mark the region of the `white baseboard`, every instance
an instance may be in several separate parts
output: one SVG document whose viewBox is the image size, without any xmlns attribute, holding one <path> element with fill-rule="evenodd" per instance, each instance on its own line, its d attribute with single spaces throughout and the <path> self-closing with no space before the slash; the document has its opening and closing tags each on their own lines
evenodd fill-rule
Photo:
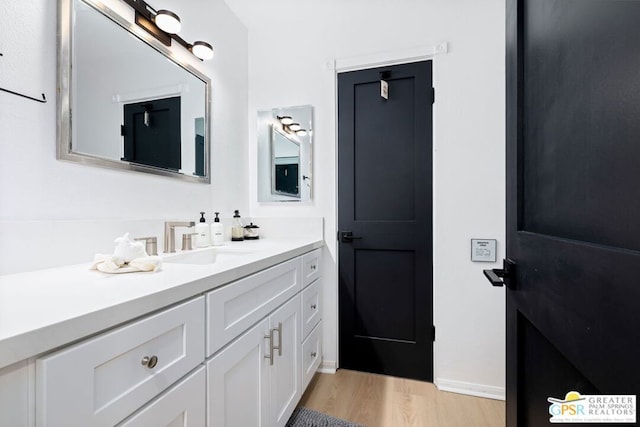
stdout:
<svg viewBox="0 0 640 427">
<path fill-rule="evenodd" d="M 336 361 L 324 360 L 323 360 L 317 372 L 331 374 L 335 374 L 337 369 L 337 365 Z"/>
<path fill-rule="evenodd" d="M 439 378 L 436 378 L 434 383 L 439 390 L 474 396 L 500 400 L 505 400 L 505 391 L 504 387 L 499 387 L 486 385 Z"/>
</svg>

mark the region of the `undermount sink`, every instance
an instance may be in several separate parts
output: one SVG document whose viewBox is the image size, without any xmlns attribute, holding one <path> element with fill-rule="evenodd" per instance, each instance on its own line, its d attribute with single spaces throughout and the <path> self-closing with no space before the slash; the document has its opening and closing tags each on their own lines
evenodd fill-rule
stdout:
<svg viewBox="0 0 640 427">
<path fill-rule="evenodd" d="M 161 257 L 165 263 L 192 264 L 204 265 L 216 263 L 218 253 L 217 249 L 213 247 L 192 250 L 190 251 L 185 251 L 174 253 L 162 254 Z"/>
<path fill-rule="evenodd" d="M 255 248 L 240 244 L 236 246 L 235 244 L 227 244 L 221 246 L 211 247 L 173 253 L 162 254 L 160 255 L 164 263 L 191 264 L 203 265 L 215 263 L 219 258 L 224 261 L 229 257 L 235 258 L 239 256 L 243 256 L 250 255 L 256 252 Z"/>
</svg>

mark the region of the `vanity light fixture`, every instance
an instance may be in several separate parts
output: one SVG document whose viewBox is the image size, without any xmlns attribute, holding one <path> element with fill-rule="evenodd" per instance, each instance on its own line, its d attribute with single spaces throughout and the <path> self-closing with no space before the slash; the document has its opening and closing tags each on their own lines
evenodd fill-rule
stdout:
<svg viewBox="0 0 640 427">
<path fill-rule="evenodd" d="M 158 10 L 155 16 L 154 21 L 157 26 L 163 31 L 169 34 L 176 34 L 180 32 L 181 28 L 181 22 L 179 16 L 172 12 L 167 10 Z"/>
<path fill-rule="evenodd" d="M 197 41 L 192 44 L 187 42 L 176 34 L 181 30 L 181 22 L 178 15 L 168 10 L 156 10 L 143 0 L 122 0 L 127 4 L 133 8 L 135 12 L 135 23 L 157 39 L 166 46 L 171 46 L 173 40 L 192 53 L 193 55 L 202 60 L 212 59 L 213 55 L 213 48 L 211 44 L 203 41 Z"/>
<path fill-rule="evenodd" d="M 288 127 L 291 131 L 295 132 L 301 129 L 301 125 L 298 123 L 293 123 L 288 126 Z"/>
</svg>

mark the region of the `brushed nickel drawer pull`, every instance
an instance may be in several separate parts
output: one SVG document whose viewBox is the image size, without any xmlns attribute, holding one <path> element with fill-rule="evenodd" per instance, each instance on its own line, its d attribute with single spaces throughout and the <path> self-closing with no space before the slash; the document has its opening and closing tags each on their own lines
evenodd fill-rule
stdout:
<svg viewBox="0 0 640 427">
<path fill-rule="evenodd" d="M 158 357 L 154 355 L 150 357 L 148 356 L 143 357 L 142 361 L 141 362 L 142 365 L 147 367 L 150 369 L 152 369 L 157 365 L 158 361 Z"/>
<path fill-rule="evenodd" d="M 311 352 L 310 355 L 313 359 L 314 358 L 317 356 L 317 353 L 315 352 Z"/>
<path fill-rule="evenodd" d="M 269 330 L 269 335 L 265 335 L 264 338 L 269 340 L 269 354 L 264 356 L 265 359 L 269 359 L 269 364 L 272 365 L 274 364 L 274 354 L 273 337 L 274 329 Z"/>
<path fill-rule="evenodd" d="M 317 305 L 315 304 L 311 304 L 310 308 L 313 310 L 315 310 L 317 307 Z"/>
<path fill-rule="evenodd" d="M 279 332 L 278 333 L 278 346 L 274 346 L 274 349 L 277 349 L 278 351 L 279 356 L 282 356 L 282 323 L 280 322 L 279 321 L 278 328 L 272 330 L 272 332 L 275 331 Z"/>
</svg>

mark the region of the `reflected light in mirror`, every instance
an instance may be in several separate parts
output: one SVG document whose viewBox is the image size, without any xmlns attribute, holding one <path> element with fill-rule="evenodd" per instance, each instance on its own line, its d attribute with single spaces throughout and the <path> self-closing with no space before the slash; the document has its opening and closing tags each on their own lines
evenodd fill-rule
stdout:
<svg viewBox="0 0 640 427">
<path fill-rule="evenodd" d="M 277 117 L 283 125 L 287 126 L 292 124 L 293 122 L 293 120 L 291 116 L 279 116 Z"/>
<path fill-rule="evenodd" d="M 163 31 L 170 34 L 176 34 L 180 32 L 181 28 L 181 22 L 179 16 L 172 12 L 167 10 L 158 10 L 154 20 L 157 26 Z"/>
</svg>

